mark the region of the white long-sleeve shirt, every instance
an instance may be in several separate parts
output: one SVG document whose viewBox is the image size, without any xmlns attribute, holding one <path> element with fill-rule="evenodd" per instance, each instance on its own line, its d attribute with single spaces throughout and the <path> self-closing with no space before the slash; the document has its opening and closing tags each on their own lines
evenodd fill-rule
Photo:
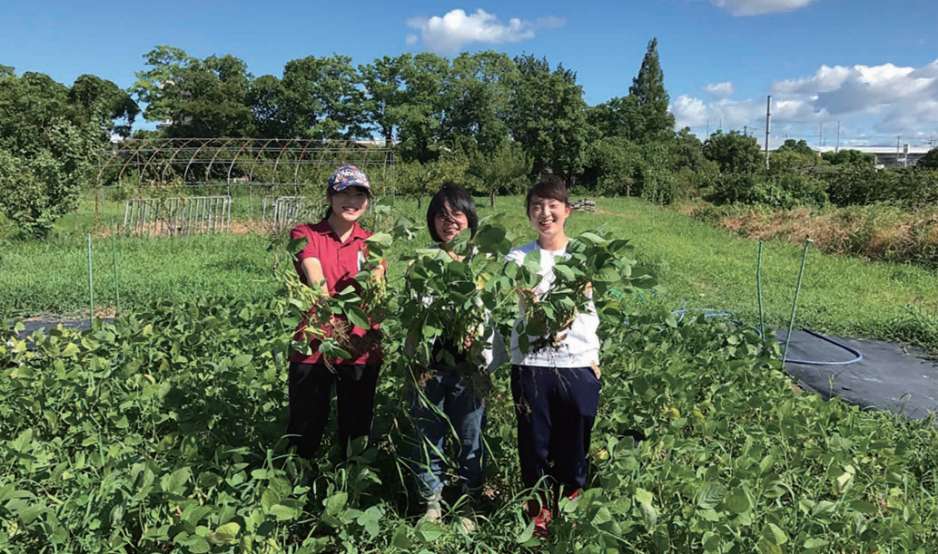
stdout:
<svg viewBox="0 0 938 554">
<path fill-rule="evenodd" d="M 591 300 L 586 311 L 578 312 L 570 328 L 565 331 L 565 336 L 557 347 L 546 347 L 536 351 L 525 353 L 519 348 L 519 339 L 517 329 L 513 328 L 510 342 L 511 348 L 511 363 L 515 365 L 525 365 L 563 368 L 576 367 L 589 367 L 599 363 L 600 340 L 597 334 L 599 319 L 594 305 Z M 527 254 L 540 249 L 540 270 L 541 280 L 533 291 L 536 297 L 540 297 L 549 290 L 555 279 L 553 268 L 557 259 L 567 257 L 566 249 L 553 251 L 540 248 L 537 241 L 512 249 L 507 256 L 507 261 L 522 265 Z M 523 317 L 523 306 L 519 306 L 519 323 Z M 542 337 L 529 337 L 530 343 Z"/>
</svg>

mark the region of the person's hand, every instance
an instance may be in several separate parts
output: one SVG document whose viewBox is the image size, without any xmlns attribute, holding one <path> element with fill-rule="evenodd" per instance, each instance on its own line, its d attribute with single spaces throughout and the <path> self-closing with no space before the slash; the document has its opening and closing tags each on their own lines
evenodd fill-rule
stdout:
<svg viewBox="0 0 938 554">
<path fill-rule="evenodd" d="M 600 380 L 602 372 L 600 366 L 596 363 L 591 364 L 591 368 L 597 380 Z"/>
</svg>

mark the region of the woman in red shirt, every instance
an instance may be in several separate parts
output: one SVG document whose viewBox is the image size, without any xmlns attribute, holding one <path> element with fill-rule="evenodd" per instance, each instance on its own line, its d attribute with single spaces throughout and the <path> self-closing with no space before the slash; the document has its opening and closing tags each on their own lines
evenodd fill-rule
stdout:
<svg viewBox="0 0 938 554">
<path fill-rule="evenodd" d="M 310 459 L 318 451 L 330 413 L 332 388 L 335 384 L 338 404 L 338 441 L 340 456 L 344 457 L 350 440 L 359 437 L 368 437 L 373 417 L 375 392 L 382 356 L 377 326 L 367 329 L 352 326 L 345 321 L 333 321 L 323 324 L 323 331 L 330 333 L 336 324 L 348 326 L 348 345 L 352 354 L 350 359 L 325 360 L 318 350 L 319 342 L 316 338 L 309 339 L 310 354 L 292 351 L 288 378 L 289 398 L 288 436 L 300 455 Z M 291 239 L 306 239 L 306 245 L 295 257 L 295 267 L 301 280 L 310 287 L 318 287 L 331 296 L 356 283 L 354 279 L 367 255 L 366 239 L 372 235 L 357 223 L 366 212 L 371 196 L 370 182 L 364 172 L 352 165 L 343 165 L 329 178 L 326 195 L 329 208 L 324 219 L 315 224 L 301 224 L 291 230 Z M 295 340 L 306 340 L 307 316 L 298 325 Z"/>
</svg>

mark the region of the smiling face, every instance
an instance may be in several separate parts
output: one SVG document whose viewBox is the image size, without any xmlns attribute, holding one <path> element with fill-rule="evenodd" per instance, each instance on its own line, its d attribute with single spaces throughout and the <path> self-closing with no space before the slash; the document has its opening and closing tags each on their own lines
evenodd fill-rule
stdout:
<svg viewBox="0 0 938 554">
<path fill-rule="evenodd" d="M 538 233 L 540 238 L 547 239 L 564 235 L 565 221 L 572 211 L 568 204 L 556 199 L 533 196 L 528 207 L 528 216 L 532 226 Z"/>
<path fill-rule="evenodd" d="M 356 222 L 365 212 L 368 206 L 369 196 L 363 189 L 356 187 L 349 187 L 342 191 L 335 192 L 328 196 L 328 200 L 333 215 L 347 222 L 352 223 Z"/>
<path fill-rule="evenodd" d="M 436 214 L 433 223 L 436 234 L 442 243 L 447 243 L 453 240 L 459 233 L 468 228 L 469 224 L 468 216 L 464 212 L 452 209 L 447 201 L 441 211 Z"/>
</svg>

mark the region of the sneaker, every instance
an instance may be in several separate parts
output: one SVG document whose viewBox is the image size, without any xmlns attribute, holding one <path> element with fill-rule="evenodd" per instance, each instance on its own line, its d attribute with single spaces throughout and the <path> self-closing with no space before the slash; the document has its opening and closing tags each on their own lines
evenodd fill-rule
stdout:
<svg viewBox="0 0 938 554">
<path fill-rule="evenodd" d="M 548 527 L 552 520 L 552 511 L 545 507 L 542 507 L 538 515 L 533 518 L 534 526 L 534 535 L 545 540 L 549 535 L 549 531 Z"/>
<path fill-rule="evenodd" d="M 466 516 L 461 516 L 458 521 L 459 527 L 464 533 L 469 534 L 473 533 L 477 530 L 478 526 L 474 518 Z"/>
<path fill-rule="evenodd" d="M 426 510 L 422 520 L 433 522 L 439 522 L 442 518 L 441 495 L 436 495 L 426 500 Z"/>
</svg>

